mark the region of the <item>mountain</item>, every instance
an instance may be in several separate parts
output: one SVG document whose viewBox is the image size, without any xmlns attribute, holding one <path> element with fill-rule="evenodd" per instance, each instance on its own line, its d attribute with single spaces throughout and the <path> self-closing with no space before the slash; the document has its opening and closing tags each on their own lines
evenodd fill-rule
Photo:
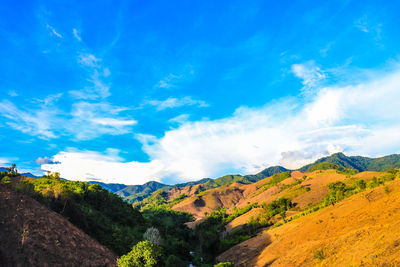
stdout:
<svg viewBox="0 0 400 267">
<path fill-rule="evenodd" d="M 288 170 L 283 167 L 279 166 L 273 166 L 275 167 L 270 167 L 254 175 L 241 175 L 237 174 L 233 175 L 225 175 L 221 177 L 213 179 L 209 178 L 205 178 L 195 181 L 187 182 L 174 185 L 168 185 L 154 181 L 148 182 L 142 185 L 136 185 L 126 186 L 119 190 L 113 191 L 110 190 L 115 190 L 114 187 L 108 188 L 111 184 L 105 184 L 97 182 L 90 182 L 92 183 L 96 183 L 100 185 L 111 192 L 115 193 L 123 198 L 130 203 L 134 203 L 142 200 L 150 196 L 158 190 L 169 191 L 174 188 L 183 189 L 181 188 L 189 187 L 182 192 L 197 192 L 191 190 L 193 186 L 198 185 L 203 185 L 200 190 L 215 188 L 226 185 L 234 183 L 248 184 L 256 182 L 267 177 L 271 176 L 275 174 L 284 172 Z M 171 194 L 175 196 L 177 194 Z"/>
<path fill-rule="evenodd" d="M 64 217 L 48 209 L 30 197 L 21 193 L 15 191 L 0 182 L 0 266 L 63 266 L 67 265 L 76 266 L 116 266 L 115 262 L 117 257 L 113 252 L 99 243 L 81 230 L 75 226 Z"/>
<path fill-rule="evenodd" d="M 90 181 L 89 184 L 97 184 L 101 186 L 102 188 L 107 190 L 112 193 L 116 193 L 116 192 L 121 190 L 129 186 L 122 184 L 110 184 L 99 182 L 94 181 Z"/>
<path fill-rule="evenodd" d="M 19 175 L 31 178 L 40 178 L 40 176 L 33 175 L 32 173 L 22 173 Z"/>
<path fill-rule="evenodd" d="M 329 163 L 337 165 L 346 168 L 350 169 L 354 169 L 361 172 L 364 171 L 386 171 L 393 168 L 400 168 L 400 154 L 395 154 L 377 158 L 371 158 L 359 156 L 347 156 L 342 153 L 336 153 L 329 156 L 320 159 L 311 164 L 306 165 L 298 170 L 302 171 L 306 171 L 312 167 L 320 163 Z"/>
<path fill-rule="evenodd" d="M 116 192 L 115 193 L 120 196 L 125 200 L 131 203 L 137 202 L 142 200 L 149 196 L 156 191 L 161 189 L 162 190 L 167 191 L 173 188 L 172 186 L 153 181 L 151 181 L 141 185 L 135 185 L 127 186 L 124 188 Z"/>
</svg>

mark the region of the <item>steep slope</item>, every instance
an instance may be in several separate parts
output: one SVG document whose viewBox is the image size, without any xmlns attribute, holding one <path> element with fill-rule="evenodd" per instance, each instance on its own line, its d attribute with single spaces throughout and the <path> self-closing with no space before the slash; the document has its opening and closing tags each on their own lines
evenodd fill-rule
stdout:
<svg viewBox="0 0 400 267">
<path fill-rule="evenodd" d="M 115 266 L 116 255 L 108 249 L 97 242 L 60 215 L 46 208 L 30 197 L 12 190 L 7 186 L 1 183 L 0 185 L 0 266 L 65 266 L 66 264 L 72 266 Z"/>
<path fill-rule="evenodd" d="M 281 226 L 264 232 L 258 236 L 233 247 L 219 256 L 218 261 L 232 261 L 238 266 L 311 266 L 317 264 L 325 266 L 399 266 L 400 262 L 400 183 L 398 179 L 388 183 L 386 189 L 382 186 L 365 191 L 343 200 L 336 204 L 306 216 L 299 218 Z"/>
</svg>

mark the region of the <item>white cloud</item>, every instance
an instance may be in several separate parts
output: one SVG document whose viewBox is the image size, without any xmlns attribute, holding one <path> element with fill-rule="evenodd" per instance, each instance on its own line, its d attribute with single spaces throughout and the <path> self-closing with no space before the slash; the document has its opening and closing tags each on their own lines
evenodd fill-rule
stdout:
<svg viewBox="0 0 400 267">
<path fill-rule="evenodd" d="M 59 123 L 57 116 L 59 112 L 56 108 L 53 108 L 45 104 L 37 108 L 24 110 L 20 109 L 11 102 L 7 100 L 0 101 L 0 115 L 7 119 L 6 124 L 11 127 L 24 133 L 32 135 L 36 135 L 43 138 L 54 138 L 56 137 L 53 131 L 54 126 Z"/>
<path fill-rule="evenodd" d="M 53 158 L 61 164 L 50 165 L 69 179 L 86 179 L 90 176 L 109 182 L 118 182 L 130 184 L 139 184 L 149 180 L 164 180 L 172 177 L 177 181 L 184 181 L 208 177 L 217 177 L 228 172 L 255 173 L 271 165 L 281 164 L 289 168 L 296 168 L 332 153 L 342 151 L 351 155 L 377 156 L 392 153 L 400 153 L 399 135 L 400 129 L 400 67 L 384 75 L 378 71 L 376 76 L 365 80 L 361 83 L 344 86 L 333 86 L 315 89 L 317 93 L 309 97 L 304 103 L 301 97 L 282 99 L 258 108 L 239 107 L 231 117 L 217 120 L 183 121 L 177 128 L 169 130 L 160 138 L 149 135 L 139 134 L 135 136 L 143 145 L 143 150 L 150 156 L 150 163 L 128 162 L 114 158 L 110 159 L 102 158 L 103 154 L 95 152 L 76 153 L 68 151 L 59 153 Z M 110 157 L 106 152 L 103 157 Z M 117 173 L 109 172 L 118 169 Z M 46 165 L 44 169 L 50 168 Z"/>
<path fill-rule="evenodd" d="M 318 67 L 314 61 L 309 61 L 304 63 L 298 64 L 293 64 L 291 67 L 292 72 L 299 78 L 303 80 L 302 83 L 305 87 L 313 87 L 317 86 L 320 81 L 325 79 L 326 78 L 326 74 Z"/>
<path fill-rule="evenodd" d="M 127 184 L 133 184 L 131 183 L 142 184 L 151 180 L 157 180 L 157 175 L 153 175 L 162 169 L 156 161 L 149 163 L 130 162 L 126 163 L 121 162 L 121 158 L 112 150 L 109 150 L 104 153 L 100 153 L 91 151 L 82 151 L 70 149 L 69 151 L 61 152 L 53 157 L 53 161 L 60 162 L 57 164 L 45 164 L 41 166 L 42 169 L 48 171 L 61 173 L 64 178 L 71 180 L 77 180 L 75 179 L 86 181 L 95 180 L 95 178 L 107 183 L 118 183 L 123 182 Z M 131 176 L 132 170 L 136 170 L 132 173 L 136 176 Z"/>
<path fill-rule="evenodd" d="M 171 73 L 169 75 L 158 82 L 155 87 L 160 88 L 169 88 L 174 86 L 173 83 L 173 81 L 179 79 L 183 77 L 180 75 L 175 75 Z"/>
<path fill-rule="evenodd" d="M 12 163 L 13 163 L 19 159 L 14 157 L 9 158 L 5 157 L 0 157 L 0 167 L 8 166 Z"/>
<path fill-rule="evenodd" d="M 78 62 L 83 65 L 93 67 L 97 67 L 98 62 L 102 61 L 94 55 L 92 54 L 80 54 L 78 58 Z"/>
<path fill-rule="evenodd" d="M 73 32 L 72 30 L 73 34 L 73 36 L 79 41 L 81 41 L 81 37 L 79 31 L 75 28 L 73 28 Z"/>
<path fill-rule="evenodd" d="M 46 24 L 46 28 L 50 30 L 53 35 L 59 38 L 62 38 L 62 35 L 58 33 L 55 29 L 55 28 L 48 24 Z"/>
<path fill-rule="evenodd" d="M 138 121 L 120 116 L 120 113 L 126 111 L 126 108 L 116 106 L 106 103 L 99 103 L 79 102 L 74 104 L 71 111 L 72 119 L 68 121 L 67 130 L 73 134 L 77 140 L 85 140 L 92 139 L 105 134 L 112 135 L 119 135 L 129 133 L 131 130 L 131 126 L 135 125 Z"/>
<path fill-rule="evenodd" d="M 106 102 L 91 103 L 82 101 L 72 104 L 70 112 L 59 110 L 54 103 L 62 96 L 58 94 L 47 96 L 44 100 L 35 99 L 35 108 L 20 108 L 7 100 L 0 101 L 0 115 L 6 119 L 5 123 L 10 127 L 27 134 L 45 139 L 59 138 L 61 136 L 72 136 L 77 140 L 89 140 L 104 135 L 119 135 L 129 133 L 133 125 L 137 124 L 136 120 L 120 115 L 129 109 L 112 105 Z"/>
<path fill-rule="evenodd" d="M 171 97 L 167 99 L 163 100 L 150 100 L 145 102 L 144 105 L 146 105 L 155 106 L 158 111 L 159 111 L 171 108 L 175 108 L 185 106 L 187 106 L 208 107 L 209 106 L 205 101 L 199 100 L 194 99 L 189 96 L 185 96 L 187 97 L 179 98 L 175 98 Z"/>
</svg>

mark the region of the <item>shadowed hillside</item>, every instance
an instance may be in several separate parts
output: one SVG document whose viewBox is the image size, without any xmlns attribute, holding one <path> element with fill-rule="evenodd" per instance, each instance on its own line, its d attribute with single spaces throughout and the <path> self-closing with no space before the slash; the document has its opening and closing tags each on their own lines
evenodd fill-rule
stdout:
<svg viewBox="0 0 400 267">
<path fill-rule="evenodd" d="M 0 182 L 0 266 L 64 266 L 67 264 L 71 266 L 115 266 L 116 255 L 108 249 L 97 242 L 60 215 L 48 209 L 40 204 L 35 200 L 23 194 L 14 191 Z"/>
</svg>

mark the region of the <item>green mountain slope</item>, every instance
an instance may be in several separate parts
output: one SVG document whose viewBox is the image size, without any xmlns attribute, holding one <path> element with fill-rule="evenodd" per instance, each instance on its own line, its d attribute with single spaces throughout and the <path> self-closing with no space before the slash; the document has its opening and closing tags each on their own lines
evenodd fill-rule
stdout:
<svg viewBox="0 0 400 267">
<path fill-rule="evenodd" d="M 318 160 L 311 164 L 305 166 L 299 169 L 301 171 L 306 171 L 316 165 L 320 163 L 329 163 L 346 168 L 350 169 L 354 169 L 361 172 L 364 171 L 386 171 L 393 168 L 400 168 L 400 154 L 395 154 L 383 157 L 375 158 L 371 158 L 359 156 L 347 156 L 342 153 L 336 153 L 326 157 L 322 158 Z"/>
</svg>

